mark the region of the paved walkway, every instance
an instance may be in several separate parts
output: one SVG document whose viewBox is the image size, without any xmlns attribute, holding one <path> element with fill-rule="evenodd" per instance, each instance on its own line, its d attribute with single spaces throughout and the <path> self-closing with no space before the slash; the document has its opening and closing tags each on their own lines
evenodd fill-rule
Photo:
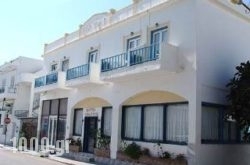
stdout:
<svg viewBox="0 0 250 165">
<path fill-rule="evenodd" d="M 1 165 L 25 165 L 29 164 L 42 165 L 46 164 L 47 165 L 61 165 L 65 164 L 74 165 L 93 165 L 93 164 L 81 162 L 63 158 L 57 156 L 51 155 L 47 158 L 41 158 L 39 153 L 34 151 L 17 151 L 17 149 L 9 146 L 5 146 L 0 144 L 0 159 Z"/>
</svg>

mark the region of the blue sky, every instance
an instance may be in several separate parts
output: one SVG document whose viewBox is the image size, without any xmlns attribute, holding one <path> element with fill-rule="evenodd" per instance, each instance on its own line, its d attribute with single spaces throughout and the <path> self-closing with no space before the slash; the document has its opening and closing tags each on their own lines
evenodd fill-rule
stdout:
<svg viewBox="0 0 250 165">
<path fill-rule="evenodd" d="M 0 65 L 7 61 L 9 61 L 19 56 L 24 56 L 38 58 L 42 56 L 44 43 L 49 43 L 63 36 L 67 32 L 73 32 L 85 21 L 91 16 L 96 13 L 108 11 L 112 8 L 119 9 L 132 3 L 132 0 L 8 0 L 0 2 L 0 19 L 1 23 L 0 30 Z"/>
</svg>

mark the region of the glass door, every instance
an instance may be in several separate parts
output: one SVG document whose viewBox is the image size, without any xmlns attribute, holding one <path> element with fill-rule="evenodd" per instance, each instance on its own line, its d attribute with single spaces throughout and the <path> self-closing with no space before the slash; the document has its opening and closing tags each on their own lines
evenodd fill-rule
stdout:
<svg viewBox="0 0 250 165">
<path fill-rule="evenodd" d="M 92 153 L 94 152 L 94 148 L 96 143 L 96 138 L 97 124 L 98 118 L 96 117 L 85 117 L 84 135 L 84 139 L 83 150 L 85 152 Z"/>
<path fill-rule="evenodd" d="M 159 56 L 161 51 L 160 49 L 160 45 L 161 43 L 166 41 L 167 35 L 167 28 L 161 28 L 163 29 L 156 30 L 152 32 L 151 44 L 152 48 L 151 55 L 151 59 L 155 59 L 159 58 Z"/>
<path fill-rule="evenodd" d="M 98 51 L 99 50 L 94 50 L 96 51 L 91 51 L 89 54 L 89 63 L 97 63 Z"/>
<path fill-rule="evenodd" d="M 57 130 L 57 116 L 50 116 L 49 119 L 49 127 L 48 131 L 49 145 L 51 146 L 55 146 L 56 142 Z"/>
<path fill-rule="evenodd" d="M 139 47 L 141 43 L 141 39 L 140 36 L 139 36 L 132 38 L 128 39 L 127 44 L 127 48 L 129 59 L 130 65 L 133 65 L 141 62 L 142 58 L 142 56 L 138 50 L 137 50 Z"/>
</svg>

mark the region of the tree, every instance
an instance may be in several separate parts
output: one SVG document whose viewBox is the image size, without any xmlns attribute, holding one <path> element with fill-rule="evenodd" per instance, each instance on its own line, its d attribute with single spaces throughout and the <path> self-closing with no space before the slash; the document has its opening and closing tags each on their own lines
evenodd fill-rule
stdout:
<svg viewBox="0 0 250 165">
<path fill-rule="evenodd" d="M 243 141 L 250 141 L 250 135 L 249 131 L 250 121 L 250 63 L 248 60 L 246 63 L 242 63 L 238 66 L 236 68 L 237 72 L 234 75 L 234 76 L 227 85 L 229 89 L 229 93 L 227 96 L 228 101 L 230 102 L 229 111 L 226 117 L 229 118 L 235 119 L 239 127 L 244 133 Z"/>
</svg>

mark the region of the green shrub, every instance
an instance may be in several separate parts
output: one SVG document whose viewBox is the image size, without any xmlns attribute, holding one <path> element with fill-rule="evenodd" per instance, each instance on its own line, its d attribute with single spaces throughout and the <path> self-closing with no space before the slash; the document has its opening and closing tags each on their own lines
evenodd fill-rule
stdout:
<svg viewBox="0 0 250 165">
<path fill-rule="evenodd" d="M 133 142 L 133 143 L 130 144 L 125 148 L 124 153 L 128 156 L 133 159 L 139 159 L 141 155 L 141 151 L 140 146 Z"/>
<path fill-rule="evenodd" d="M 166 151 L 162 153 L 162 158 L 165 159 L 170 159 L 171 158 L 171 154 L 168 152 Z"/>
</svg>

